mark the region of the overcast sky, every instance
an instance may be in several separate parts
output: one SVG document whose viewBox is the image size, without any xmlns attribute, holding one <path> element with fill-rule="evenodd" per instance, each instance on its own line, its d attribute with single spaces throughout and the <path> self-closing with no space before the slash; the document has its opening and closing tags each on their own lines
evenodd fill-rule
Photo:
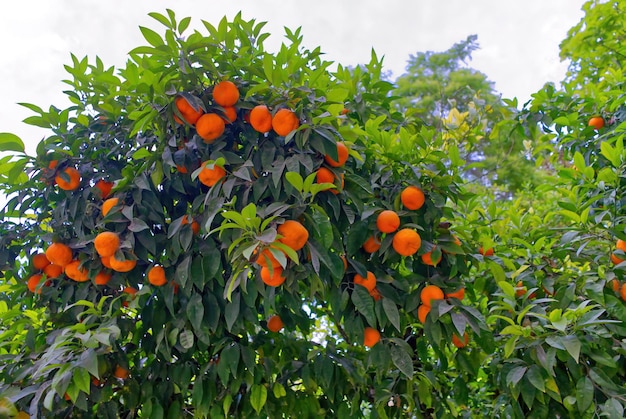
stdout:
<svg viewBox="0 0 626 419">
<path fill-rule="evenodd" d="M 152 11 L 165 13 L 166 7 L 174 10 L 179 18 L 191 16 L 196 28 L 202 19 L 216 25 L 223 16 L 231 17 L 241 10 L 244 18 L 268 22 L 264 29 L 272 34 L 266 44 L 270 51 L 283 40 L 284 27 L 294 28 L 301 27 L 305 46 L 309 48 L 320 46 L 328 59 L 348 66 L 368 62 L 372 47 L 384 60 L 384 67 L 396 77 L 403 74 L 409 54 L 427 50 L 442 51 L 471 34 L 477 34 L 481 49 L 473 54 L 471 66 L 485 73 L 505 97 L 517 97 L 523 103 L 548 80 L 557 82 L 563 78 L 567 66 L 558 59 L 558 45 L 569 29 L 582 18 L 582 0 L 323 0 L 308 1 L 270 0 L 217 1 L 185 0 L 168 1 L 158 0 L 28 0 L 19 2 L 5 1 L 0 2 L 0 15 L 5 16 L 0 27 L 0 132 L 13 132 L 27 142 L 29 153 L 46 133 L 43 129 L 30 127 L 20 122 L 32 113 L 16 102 L 30 102 L 45 108 L 53 104 L 61 109 L 69 105 L 62 92 L 67 87 L 61 81 L 66 76 L 62 65 L 70 62 L 70 52 L 78 56 L 100 57 L 107 66 L 121 66 L 125 61 L 126 53 L 136 46 L 145 44 L 138 29 L 138 25 L 147 26 L 162 33 L 160 24 L 146 15 Z"/>
</svg>

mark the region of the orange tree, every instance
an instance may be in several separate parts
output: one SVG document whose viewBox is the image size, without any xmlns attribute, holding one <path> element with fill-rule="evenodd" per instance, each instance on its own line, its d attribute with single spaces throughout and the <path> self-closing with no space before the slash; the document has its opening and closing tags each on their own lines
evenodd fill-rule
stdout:
<svg viewBox="0 0 626 419">
<path fill-rule="evenodd" d="M 140 28 L 148 44 L 132 50 L 124 68 L 117 69 L 71 56 L 67 94 L 73 105 L 67 109 L 24 104 L 36 114 L 25 122 L 53 130 L 38 146 L 36 157 L 26 156 L 20 139 L 8 133 L 0 136 L 3 151 L 13 152 L 2 160 L 2 186 L 8 201 L 2 213 L 0 259 L 3 273 L 0 312 L 0 388 L 5 406 L 48 417 L 223 417 L 334 416 L 339 417 L 455 414 L 468 400 L 467 381 L 475 381 L 482 358 L 479 346 L 494 347 L 480 312 L 461 303 L 462 276 L 469 270 L 461 244 L 449 228 L 455 215 L 446 205 L 461 198 L 456 167 L 448 163 L 442 137 L 418 123 L 409 123 L 390 107 L 392 84 L 381 79 L 381 64 L 374 54 L 367 67 L 329 69 L 332 64 L 321 59 L 320 49 L 304 49 L 299 30 L 286 32 L 287 41 L 274 55 L 264 50 L 262 24 L 236 17 L 215 26 L 203 21 L 207 36 L 198 31 L 183 37 L 191 21 L 169 11 L 150 15 L 165 26 L 164 36 L 148 28 Z M 399 223 L 380 232 L 376 220 L 383 210 L 394 211 Z M 400 193 L 411 185 L 420 192 L 403 200 Z M 476 350 L 456 349 L 465 345 L 465 333 Z M 362 248 L 371 237 L 379 248 Z"/>
<path fill-rule="evenodd" d="M 626 406 L 624 341 L 626 337 L 626 318 L 623 252 L 626 230 L 624 200 L 626 157 L 623 144 L 626 115 L 624 105 L 623 37 L 626 33 L 623 16 L 624 2 L 588 2 L 584 5 L 585 17 L 570 32 L 561 45 L 562 58 L 571 60 L 570 70 L 560 89 L 549 84 L 535 94 L 515 121 L 501 122 L 526 133 L 525 149 L 539 167 L 546 168 L 545 184 L 520 190 L 511 201 L 505 202 L 478 196 L 459 202 L 458 211 L 468 215 L 459 229 L 486 249 L 494 248 L 494 255 L 474 255 L 479 262 L 465 281 L 473 286 L 468 288 L 466 303 L 481 307 L 498 345 L 484 366 L 491 389 L 497 389 L 494 409 L 510 417 L 623 417 Z"/>
</svg>

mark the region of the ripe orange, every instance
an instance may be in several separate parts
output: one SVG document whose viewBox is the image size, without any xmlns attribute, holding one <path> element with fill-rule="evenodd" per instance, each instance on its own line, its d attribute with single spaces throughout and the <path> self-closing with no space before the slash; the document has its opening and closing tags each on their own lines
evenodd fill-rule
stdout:
<svg viewBox="0 0 626 419">
<path fill-rule="evenodd" d="M 622 299 L 622 300 L 626 301 L 626 282 L 622 284 L 620 288 L 620 296 Z"/>
<path fill-rule="evenodd" d="M 58 265 L 64 268 L 66 265 L 72 261 L 72 251 L 70 247 L 64 244 L 60 243 L 52 243 L 48 248 L 45 253 L 48 260 L 53 264 Z"/>
<path fill-rule="evenodd" d="M 101 179 L 96 182 L 95 186 L 100 192 L 102 199 L 107 199 L 110 194 L 114 184 L 115 183 L 111 182 Z"/>
<path fill-rule="evenodd" d="M 84 282 L 89 280 L 88 270 L 84 268 L 80 267 L 80 260 L 74 260 L 65 266 L 65 274 L 70 278 L 77 282 Z"/>
<path fill-rule="evenodd" d="M 40 271 L 44 269 L 46 266 L 50 265 L 50 261 L 46 257 L 45 253 L 39 253 L 32 256 L 31 263 L 33 268 Z"/>
<path fill-rule="evenodd" d="M 133 287 L 129 286 L 127 286 L 121 291 L 126 294 L 127 294 L 132 298 L 134 299 L 135 298 L 135 294 L 139 291 Z"/>
<path fill-rule="evenodd" d="M 377 344 L 380 340 L 380 332 L 377 330 L 371 327 L 365 327 L 364 332 L 364 345 L 367 347 L 372 347 Z"/>
<path fill-rule="evenodd" d="M 406 228 L 400 230 L 395 234 L 393 238 L 392 245 L 395 251 L 402 256 L 410 256 L 414 254 L 418 251 L 421 246 L 421 238 L 417 232 L 411 229 Z"/>
<path fill-rule="evenodd" d="M 211 143 L 218 138 L 224 133 L 225 128 L 225 124 L 224 120 L 218 115 L 214 113 L 208 113 L 203 115 L 197 120 L 196 125 L 196 131 L 198 135 L 202 138 L 205 143 Z"/>
<path fill-rule="evenodd" d="M 226 106 L 225 108 L 224 106 L 224 111 L 226 118 L 226 123 L 230 123 L 234 122 L 237 118 L 237 111 L 235 107 L 231 106 Z"/>
<path fill-rule="evenodd" d="M 612 288 L 614 292 L 618 292 L 621 286 L 620 281 L 617 279 L 613 279 L 612 282 Z"/>
<path fill-rule="evenodd" d="M 610 258 L 612 263 L 616 265 L 619 264 L 625 260 L 623 259 L 622 259 L 613 253 L 611 253 Z"/>
<path fill-rule="evenodd" d="M 451 293 L 446 294 L 445 297 L 446 298 L 456 298 L 460 300 L 463 300 L 465 295 L 465 288 L 461 287 L 460 289 Z"/>
<path fill-rule="evenodd" d="M 444 299 L 444 294 L 440 287 L 433 285 L 426 285 L 422 290 L 420 294 L 420 299 L 422 303 L 427 306 L 431 306 L 434 300 L 440 300 Z"/>
<path fill-rule="evenodd" d="M 101 257 L 111 256 L 118 250 L 120 245 L 120 241 L 119 237 L 116 233 L 110 232 L 103 232 L 98 234 L 94 240 L 94 245 L 97 252 Z"/>
<path fill-rule="evenodd" d="M 521 297 L 524 296 L 527 290 L 522 281 L 518 281 L 515 288 L 516 290 L 516 295 L 517 297 Z"/>
<path fill-rule="evenodd" d="M 441 262 L 442 258 L 442 254 L 441 253 L 436 261 L 432 261 L 432 253 L 434 249 L 433 247 L 433 250 L 422 255 L 421 258 L 423 263 L 430 266 L 435 266 Z"/>
<path fill-rule="evenodd" d="M 223 107 L 226 107 L 235 105 L 239 99 L 240 95 L 239 91 L 236 85 L 232 81 L 224 80 L 214 86 L 213 91 L 213 98 L 214 102 Z"/>
<path fill-rule="evenodd" d="M 268 318 L 267 323 L 267 329 L 273 332 L 278 332 L 284 327 L 284 323 L 283 322 L 279 315 L 273 315 Z"/>
<path fill-rule="evenodd" d="M 365 278 L 358 274 L 355 275 L 354 279 L 354 283 L 362 286 L 366 288 L 367 290 L 371 292 L 376 286 L 377 280 L 375 276 L 372 272 L 368 271 L 366 276 Z"/>
<path fill-rule="evenodd" d="M 316 173 L 316 179 L 317 183 L 335 183 L 336 175 L 329 169 L 324 167 L 320 167 Z M 339 190 L 336 188 L 329 190 L 334 194 L 338 194 Z M 343 189 L 344 183 L 344 178 L 342 173 L 341 178 L 341 186 Z"/>
<path fill-rule="evenodd" d="M 72 191 L 78 188 L 80 185 L 81 178 L 78 170 L 72 167 L 66 167 L 62 172 L 64 175 L 60 173 L 56 174 L 55 180 L 60 189 L 68 191 Z"/>
<path fill-rule="evenodd" d="M 618 239 L 616 243 L 616 248 L 625 252 L 626 252 L 626 241 L 619 239 Z"/>
<path fill-rule="evenodd" d="M 489 248 L 486 250 L 484 250 L 482 246 L 479 249 L 479 253 L 484 256 L 493 256 L 494 254 L 494 250 L 493 248 Z"/>
<path fill-rule="evenodd" d="M 373 288 L 369 293 L 375 301 L 377 301 L 383 298 L 382 294 L 379 292 L 377 288 Z"/>
<path fill-rule="evenodd" d="M 117 365 L 113 374 L 114 376 L 115 377 L 119 379 L 127 379 L 129 376 L 129 371 L 125 368 L 119 365 Z"/>
<path fill-rule="evenodd" d="M 177 96 L 175 100 L 175 104 L 177 108 L 182 115 L 186 122 L 190 124 L 190 125 L 194 125 L 204 112 L 201 108 L 196 110 L 185 98 L 181 96 Z M 178 117 L 174 114 L 175 122 L 182 123 Z"/>
<path fill-rule="evenodd" d="M 593 116 L 588 122 L 588 126 L 590 126 L 597 130 L 598 130 L 604 127 L 605 123 L 603 118 L 599 116 Z"/>
<path fill-rule="evenodd" d="M 112 276 L 111 274 L 103 271 L 100 271 L 95 277 L 95 284 L 98 285 L 106 285 L 110 280 Z"/>
<path fill-rule="evenodd" d="M 43 271 L 47 278 L 51 279 L 59 277 L 63 272 L 64 271 L 63 267 L 60 266 L 55 264 L 49 264 L 49 265 L 45 267 Z"/>
<path fill-rule="evenodd" d="M 107 268 L 112 269 L 110 262 L 111 257 L 110 256 L 108 257 L 101 257 L 100 259 L 103 266 Z"/>
<path fill-rule="evenodd" d="M 260 253 L 258 257 L 254 262 L 262 267 L 267 267 L 271 265 L 273 267 L 280 267 L 281 265 L 272 252 L 268 247 Z M 252 254 L 256 255 L 258 249 Z"/>
<path fill-rule="evenodd" d="M 109 263 L 112 269 L 118 272 L 129 272 L 135 267 L 137 263 L 137 259 L 132 259 L 120 260 L 116 259 L 115 254 L 110 256 Z"/>
<path fill-rule="evenodd" d="M 200 231 L 200 225 L 196 220 L 192 218 L 191 227 L 194 234 L 197 235 Z M 182 221 L 182 225 L 185 225 L 189 223 L 188 216 L 184 216 L 184 217 Z"/>
<path fill-rule="evenodd" d="M 427 315 L 428 315 L 431 309 L 431 307 L 427 305 L 421 305 L 419 306 L 418 311 L 418 317 L 419 321 L 423 324 L 425 324 Z"/>
<path fill-rule="evenodd" d="M 280 265 L 276 267 L 262 267 L 260 271 L 260 275 L 262 280 L 266 285 L 274 287 L 281 286 L 279 285 L 283 284 L 286 278 L 282 275 L 283 273 L 283 269 Z"/>
<path fill-rule="evenodd" d="M 463 341 L 455 334 L 453 334 L 452 338 L 452 342 L 456 347 L 460 349 L 466 346 L 469 342 L 469 336 L 467 332 L 464 333 Z"/>
<path fill-rule="evenodd" d="M 383 210 L 378 216 L 376 222 L 377 227 L 381 232 L 386 233 L 391 233 L 395 231 L 399 228 L 400 224 L 400 219 L 398 215 L 395 211 L 389 210 Z"/>
<path fill-rule="evenodd" d="M 265 133 L 269 132 L 272 128 L 272 117 L 271 113 L 268 108 L 264 105 L 256 105 L 251 111 L 249 117 L 252 128 L 261 133 Z"/>
<path fill-rule="evenodd" d="M 116 206 L 119 202 L 119 198 L 110 198 L 103 202 L 101 210 L 103 216 L 105 216 L 109 213 L 112 208 Z"/>
<path fill-rule="evenodd" d="M 365 252 L 369 253 L 373 253 L 378 250 L 379 250 L 381 246 L 381 242 L 374 236 L 370 236 L 367 240 L 362 246 Z"/>
<path fill-rule="evenodd" d="M 278 226 L 277 231 L 282 237 L 277 240 L 296 251 L 302 249 L 308 240 L 309 236 L 309 232 L 300 222 L 293 220 L 288 220 Z"/>
<path fill-rule="evenodd" d="M 425 201 L 425 196 L 422 190 L 415 186 L 407 186 L 401 193 L 401 202 L 407 209 L 412 210 L 418 210 L 424 205 Z"/>
<path fill-rule="evenodd" d="M 336 142 L 337 148 L 338 160 L 334 160 L 333 158 L 328 155 L 324 155 L 324 159 L 327 164 L 333 167 L 339 167 L 343 166 L 346 162 L 348 158 L 349 154 L 349 150 L 346 145 L 342 142 Z"/>
<path fill-rule="evenodd" d="M 203 168 L 198 177 L 201 183 L 209 187 L 213 186 L 219 181 L 226 176 L 226 171 L 221 167 L 217 165 L 213 165 L 213 168 L 209 168 L 209 164 L 205 162 L 202 166 Z"/>
<path fill-rule="evenodd" d="M 299 127 L 300 123 L 298 118 L 294 112 L 288 109 L 283 108 L 277 111 L 272 119 L 272 128 L 278 135 L 282 136 L 286 136 L 293 131 Z"/>
<path fill-rule="evenodd" d="M 41 293 L 41 289 L 37 290 L 37 287 L 43 276 L 40 274 L 35 274 L 30 277 L 27 282 L 27 286 L 29 290 L 29 291 L 35 293 L 36 291 L 39 295 Z"/>
<path fill-rule="evenodd" d="M 166 284 L 167 280 L 165 275 L 165 271 L 163 267 L 158 265 L 151 268 L 148 273 L 148 280 L 151 285 L 156 286 L 162 286 Z"/>
</svg>

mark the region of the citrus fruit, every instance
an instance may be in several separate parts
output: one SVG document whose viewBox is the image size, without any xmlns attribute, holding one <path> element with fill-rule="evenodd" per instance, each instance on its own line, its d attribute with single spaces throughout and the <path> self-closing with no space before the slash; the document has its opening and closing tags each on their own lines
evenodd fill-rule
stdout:
<svg viewBox="0 0 626 419">
<path fill-rule="evenodd" d="M 377 280 L 375 276 L 372 272 L 368 271 L 366 277 L 364 277 L 358 274 L 355 275 L 354 279 L 354 283 L 360 285 L 364 287 L 369 291 L 371 292 L 376 286 L 376 284 Z"/>
<path fill-rule="evenodd" d="M 272 128 L 272 117 L 271 113 L 268 108 L 264 105 L 256 105 L 251 111 L 249 116 L 250 124 L 252 128 L 261 133 L 265 133 L 269 132 Z"/>
<path fill-rule="evenodd" d="M 365 327 L 364 332 L 364 345 L 367 347 L 372 347 L 377 344 L 380 340 L 380 332 L 377 330 L 371 327 Z"/>
<path fill-rule="evenodd" d="M 395 234 L 393 238 L 392 245 L 395 251 L 402 256 L 410 256 L 414 254 L 418 251 L 421 246 L 421 238 L 417 232 L 411 229 L 406 228 L 400 230 Z"/>
<path fill-rule="evenodd" d="M 235 105 L 239 99 L 240 95 L 239 91 L 236 85 L 231 81 L 227 80 L 223 80 L 216 84 L 213 89 L 213 98 L 214 102 L 223 107 L 226 107 Z"/>
<path fill-rule="evenodd" d="M 206 113 L 199 118 L 196 122 L 196 131 L 198 135 L 202 138 L 205 143 L 211 143 L 218 138 L 224 133 L 225 127 L 225 123 L 223 118 L 218 115 L 214 113 Z"/>
<path fill-rule="evenodd" d="M 444 294 L 440 287 L 431 284 L 424 287 L 420 294 L 420 299 L 423 305 L 431 306 L 433 301 L 440 300 L 444 299 Z"/>
<path fill-rule="evenodd" d="M 400 219 L 398 215 L 395 211 L 389 210 L 384 210 L 379 214 L 377 218 L 376 223 L 378 230 L 384 233 L 392 233 L 398 229 L 400 225 Z"/>
<path fill-rule="evenodd" d="M 342 142 L 336 142 L 337 149 L 337 153 L 338 157 L 336 161 L 329 155 L 324 155 L 324 159 L 327 164 L 333 167 L 339 167 L 343 166 L 346 162 L 349 156 L 349 150 L 346 145 Z"/>
<path fill-rule="evenodd" d="M 298 118 L 293 111 L 283 108 L 276 112 L 272 119 L 272 128 L 278 135 L 282 136 L 286 136 L 293 131 L 299 127 L 300 123 Z"/>
<path fill-rule="evenodd" d="M 407 186 L 401 193 L 401 202 L 407 209 L 412 210 L 418 210 L 423 206 L 425 201 L 425 197 L 423 191 L 419 188 L 415 186 Z"/>
<path fill-rule="evenodd" d="M 284 327 L 284 323 L 279 315 L 274 315 L 270 317 L 269 317 L 267 321 L 267 329 L 273 332 L 278 332 Z"/>
<path fill-rule="evenodd" d="M 282 237 L 277 240 L 282 243 L 293 249 L 295 251 L 302 249 L 308 240 L 309 236 L 309 232 L 300 222 L 293 220 L 288 220 L 278 226 L 277 231 Z"/>
</svg>

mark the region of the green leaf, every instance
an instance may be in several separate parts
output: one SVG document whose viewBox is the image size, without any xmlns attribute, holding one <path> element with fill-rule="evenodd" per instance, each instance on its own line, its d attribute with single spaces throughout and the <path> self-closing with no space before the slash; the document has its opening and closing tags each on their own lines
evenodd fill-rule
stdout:
<svg viewBox="0 0 626 419">
<path fill-rule="evenodd" d="M 231 302 L 226 304 L 225 309 L 225 317 L 228 331 L 231 331 L 234 324 L 237 320 L 239 316 L 240 312 L 240 293 L 232 294 L 232 298 Z"/>
<path fill-rule="evenodd" d="M 159 34 L 158 34 L 154 31 L 150 29 L 145 27 L 139 26 L 139 28 L 142 33 L 144 37 L 152 46 L 157 47 L 161 46 L 164 44 L 163 40 Z"/>
<path fill-rule="evenodd" d="M 526 375 L 530 383 L 538 390 L 545 393 L 545 385 L 541 370 L 538 366 L 532 364 L 528 370 Z"/>
<path fill-rule="evenodd" d="M 395 303 L 391 300 L 387 298 L 383 298 L 383 308 L 387 317 L 394 327 L 399 331 L 401 331 L 400 326 L 400 317 L 398 309 Z"/>
<path fill-rule="evenodd" d="M 564 345 L 567 351 L 578 364 L 581 347 L 581 342 L 576 336 L 572 335 L 564 336 L 561 339 L 562 344 Z"/>
<path fill-rule="evenodd" d="M 396 345 L 390 346 L 391 357 L 392 361 L 397 368 L 405 375 L 410 379 L 412 378 L 414 373 L 413 366 L 413 362 L 411 356 L 403 349 Z"/>
<path fill-rule="evenodd" d="M 621 154 L 617 153 L 616 149 L 612 146 L 606 141 L 602 141 L 600 146 L 602 155 L 609 160 L 614 167 L 620 167 Z"/>
<path fill-rule="evenodd" d="M 184 330 L 179 334 L 179 339 L 180 343 L 183 348 L 188 349 L 192 348 L 194 344 L 194 335 L 192 331 L 188 330 Z"/>
<path fill-rule="evenodd" d="M 373 299 L 369 294 L 366 288 L 361 286 L 356 286 L 352 293 L 351 299 L 357 310 L 364 316 L 368 323 L 372 327 L 376 327 L 376 318 L 374 310 L 374 303 Z"/>
<path fill-rule="evenodd" d="M 291 172 L 286 172 L 284 176 L 285 176 L 286 180 L 298 191 L 301 192 L 303 191 L 304 181 L 302 177 L 299 173 L 289 171 Z"/>
<path fill-rule="evenodd" d="M 25 149 L 23 141 L 16 135 L 11 133 L 0 133 L 0 152 L 13 151 L 20 152 L 24 153 Z"/>
<path fill-rule="evenodd" d="M 251 404 L 253 408 L 258 414 L 264 406 L 267 400 L 267 389 L 264 385 L 260 384 L 253 384 L 251 388 L 250 399 Z"/>
<path fill-rule="evenodd" d="M 201 294 L 194 293 L 187 303 L 186 312 L 188 318 L 192 326 L 196 331 L 200 331 L 202 326 L 202 322 L 204 317 L 204 306 L 202 300 Z"/>
<path fill-rule="evenodd" d="M 278 399 L 278 398 L 285 397 L 286 395 L 286 391 L 283 385 L 278 382 L 276 382 L 273 387 L 273 391 L 274 397 Z"/>
<path fill-rule="evenodd" d="M 528 368 L 524 366 L 518 366 L 520 367 L 516 367 L 509 371 L 506 378 L 506 384 L 509 386 L 516 386 L 523 377 L 526 372 Z"/>
</svg>

